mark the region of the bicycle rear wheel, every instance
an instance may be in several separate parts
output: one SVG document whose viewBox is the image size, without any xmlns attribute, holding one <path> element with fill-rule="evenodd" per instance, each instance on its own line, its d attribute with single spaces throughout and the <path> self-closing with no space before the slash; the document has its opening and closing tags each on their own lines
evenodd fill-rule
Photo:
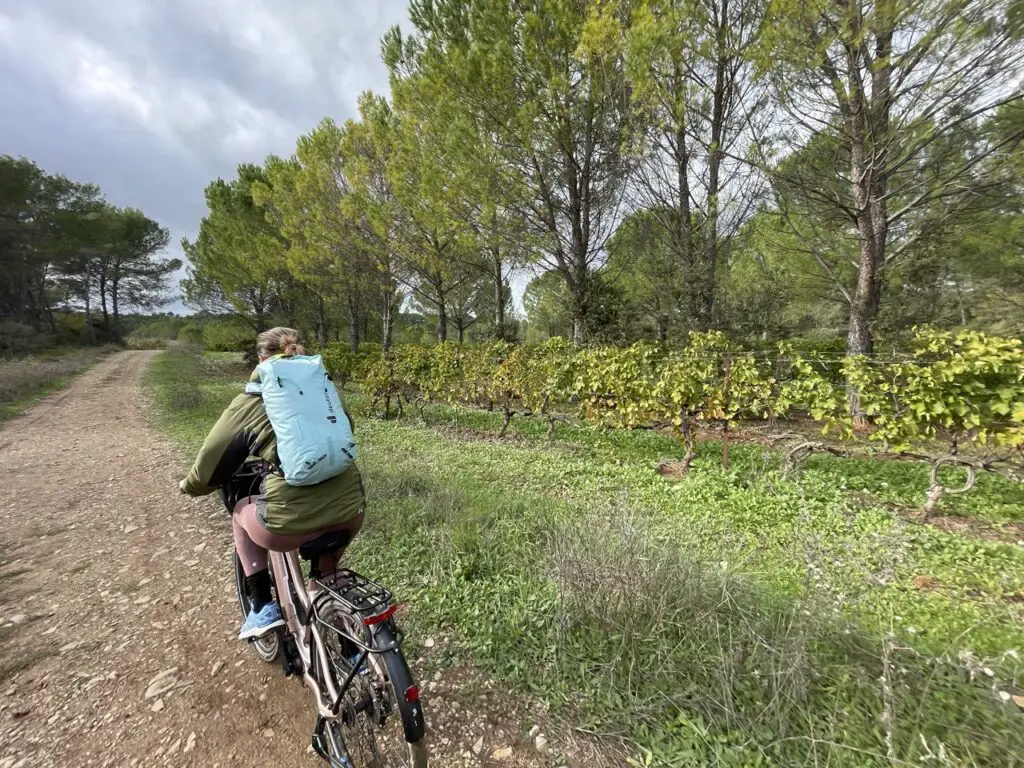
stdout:
<svg viewBox="0 0 1024 768">
<path fill-rule="evenodd" d="M 337 720 L 327 723 L 324 734 L 328 751 L 338 764 L 355 768 L 427 768 L 428 758 L 422 710 L 409 668 L 399 648 L 377 654 L 370 654 L 355 678 L 343 701 Z M 339 604 L 330 602 L 322 610 L 321 620 L 338 627 L 370 647 L 390 647 L 394 641 L 394 632 L 390 625 L 381 625 L 373 633 Z M 359 655 L 358 650 L 351 642 L 330 630 L 321 633 L 332 669 L 327 671 L 340 684 L 347 677 Z"/>
<path fill-rule="evenodd" d="M 260 638 L 252 640 L 251 644 L 259 658 L 266 662 L 271 663 L 277 660 L 281 651 L 280 632 L 274 631 Z M 250 603 L 245 582 L 245 576 L 243 568 L 236 552 L 233 557 L 235 568 L 235 577 L 236 591 L 243 620 L 247 617 L 250 607 Z"/>
</svg>

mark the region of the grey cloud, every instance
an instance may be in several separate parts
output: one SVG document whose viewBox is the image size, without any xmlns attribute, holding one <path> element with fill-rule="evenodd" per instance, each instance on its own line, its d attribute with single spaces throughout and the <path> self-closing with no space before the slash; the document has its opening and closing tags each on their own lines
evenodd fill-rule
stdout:
<svg viewBox="0 0 1024 768">
<path fill-rule="evenodd" d="M 274 0 L 103 0 L 0 0 L 0 153 L 28 156 L 50 171 L 99 184 L 115 204 L 137 206 L 172 229 L 172 243 L 193 235 L 204 210 L 202 190 L 214 176 L 230 177 L 239 161 L 260 161 L 267 153 L 290 155 L 296 138 L 328 114 L 340 121 L 353 116 L 357 95 L 364 90 L 386 91 L 387 77 L 379 55 L 379 39 L 391 24 L 406 24 L 405 1 L 301 0 L 290 8 Z"/>
</svg>

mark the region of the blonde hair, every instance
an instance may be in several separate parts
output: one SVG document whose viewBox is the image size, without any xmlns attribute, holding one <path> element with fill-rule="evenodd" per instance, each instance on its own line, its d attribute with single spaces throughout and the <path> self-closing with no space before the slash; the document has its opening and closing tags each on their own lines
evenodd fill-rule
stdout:
<svg viewBox="0 0 1024 768">
<path fill-rule="evenodd" d="M 256 341 L 256 350 L 259 358 L 267 358 L 277 355 L 291 356 L 304 354 L 304 349 L 300 342 L 299 332 L 293 329 L 285 327 L 276 327 L 258 334 Z"/>
</svg>

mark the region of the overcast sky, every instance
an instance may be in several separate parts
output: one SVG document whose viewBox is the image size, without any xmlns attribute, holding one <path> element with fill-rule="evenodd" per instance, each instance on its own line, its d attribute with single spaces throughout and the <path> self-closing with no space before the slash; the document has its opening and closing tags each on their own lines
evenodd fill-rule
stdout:
<svg viewBox="0 0 1024 768">
<path fill-rule="evenodd" d="M 202 188 L 216 176 L 231 177 L 240 161 L 260 162 L 269 153 L 291 155 L 296 139 L 328 114 L 340 122 L 355 115 L 357 97 L 363 90 L 387 91 L 387 75 L 379 56 L 379 38 L 396 22 L 408 28 L 405 0 L 151 0 L 0 0 L 0 154 L 27 156 L 49 172 L 99 184 L 112 204 L 138 207 L 171 230 L 172 254 L 180 256 L 179 239 L 193 237 L 205 210 Z"/>
</svg>

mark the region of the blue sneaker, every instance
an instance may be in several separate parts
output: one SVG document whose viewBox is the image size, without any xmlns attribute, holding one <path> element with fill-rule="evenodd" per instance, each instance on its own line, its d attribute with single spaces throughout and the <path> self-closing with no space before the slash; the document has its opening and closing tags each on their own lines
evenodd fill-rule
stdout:
<svg viewBox="0 0 1024 768">
<path fill-rule="evenodd" d="M 264 605 L 260 612 L 250 611 L 240 630 L 239 639 L 247 639 L 261 637 L 274 629 L 285 625 L 279 606 L 275 600 Z"/>
</svg>

